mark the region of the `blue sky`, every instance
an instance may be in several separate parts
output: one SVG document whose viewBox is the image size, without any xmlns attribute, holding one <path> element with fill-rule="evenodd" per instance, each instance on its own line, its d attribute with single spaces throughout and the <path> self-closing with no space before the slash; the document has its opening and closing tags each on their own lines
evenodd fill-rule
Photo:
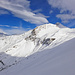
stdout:
<svg viewBox="0 0 75 75">
<path fill-rule="evenodd" d="M 75 0 L 0 0 L 0 32 L 4 32 L 10 34 L 19 34 L 34 28 L 37 26 L 44 24 L 51 23 L 56 24 L 54 23 L 59 22 L 66 26 L 71 28 L 75 28 Z"/>
</svg>

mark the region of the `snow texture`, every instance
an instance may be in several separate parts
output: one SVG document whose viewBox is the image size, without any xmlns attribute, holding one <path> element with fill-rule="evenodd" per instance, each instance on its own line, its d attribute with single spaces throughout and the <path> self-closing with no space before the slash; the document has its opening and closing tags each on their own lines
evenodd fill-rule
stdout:
<svg viewBox="0 0 75 75">
<path fill-rule="evenodd" d="M 64 26 L 58 25 L 57 24 L 55 25 L 50 23 L 48 24 L 43 25 L 36 27 L 36 28 L 25 33 L 20 35 L 16 35 L 0 37 L 0 75 L 75 75 L 75 29 L 71 29 Z"/>
</svg>

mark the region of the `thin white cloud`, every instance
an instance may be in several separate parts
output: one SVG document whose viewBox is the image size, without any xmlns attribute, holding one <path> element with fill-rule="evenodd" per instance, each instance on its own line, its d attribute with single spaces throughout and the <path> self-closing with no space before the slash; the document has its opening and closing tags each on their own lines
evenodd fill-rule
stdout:
<svg viewBox="0 0 75 75">
<path fill-rule="evenodd" d="M 52 14 L 53 12 L 51 9 L 49 13 Z"/>
<path fill-rule="evenodd" d="M 22 27 L 20 28 L 21 27 L 16 28 L 15 26 L 11 29 L 6 29 L 2 31 L 6 32 L 8 35 L 17 34 L 21 34 L 27 32 L 29 30 L 31 30 L 31 28 L 26 28 L 26 29 Z"/>
<path fill-rule="evenodd" d="M 38 9 L 33 11 L 34 13 L 38 13 L 42 11 L 42 9 Z"/>
<path fill-rule="evenodd" d="M 48 23 L 48 20 L 44 17 L 40 16 L 36 16 L 38 15 L 36 14 L 32 12 L 31 13 L 30 5 L 30 1 L 26 0 L 0 0 L 0 7 L 8 10 L 12 12 L 13 15 L 14 13 L 14 16 L 18 17 L 28 22 L 35 24 L 41 24 Z"/>
<path fill-rule="evenodd" d="M 26 28 L 26 29 L 22 27 L 22 25 L 18 27 L 16 26 L 3 25 L 0 25 L 2 27 L 10 27 L 9 29 L 5 29 L 5 28 L 4 29 L 0 29 L 0 33 L 9 34 L 9 35 L 16 34 L 21 34 L 31 29 L 32 28 Z"/>
<path fill-rule="evenodd" d="M 10 13 L 4 10 L 0 10 L 0 15 L 7 14 L 8 14 Z"/>
<path fill-rule="evenodd" d="M 6 27 L 10 28 L 8 27 L 12 28 L 16 28 L 16 29 L 21 27 L 16 26 L 12 26 L 6 25 L 0 25 L 0 27 Z"/>
<path fill-rule="evenodd" d="M 34 16 L 40 17 L 49 18 L 51 16 L 46 16 L 40 13 L 38 13 Z"/>
<path fill-rule="evenodd" d="M 21 34 L 25 32 L 27 32 L 23 29 L 8 29 L 4 31 L 6 32 L 6 33 L 10 35 L 13 34 Z"/>
<path fill-rule="evenodd" d="M 14 27 L 10 29 L 0 29 L 0 33 L 9 34 L 7 35 L 17 34 L 21 34 L 31 29 L 27 28 L 28 29 L 20 28 L 22 29 L 18 28 L 17 29 L 14 25 Z"/>
<path fill-rule="evenodd" d="M 62 21 L 62 22 L 66 23 L 71 20 L 74 19 L 75 19 L 75 16 L 70 14 L 58 14 L 56 17 L 60 18 Z"/>
<path fill-rule="evenodd" d="M 0 25 L 2 27 L 11 27 L 8 25 Z"/>
<path fill-rule="evenodd" d="M 75 27 L 75 21 L 74 20 L 67 25 L 67 26 L 72 28 Z"/>
<path fill-rule="evenodd" d="M 1 29 L 0 28 L 0 33 L 2 33 L 6 34 L 6 32 L 5 32 Z"/>
<path fill-rule="evenodd" d="M 49 4 L 53 7 L 57 8 L 64 12 L 65 11 L 69 10 L 72 14 L 75 14 L 75 0 L 48 0 Z"/>
<path fill-rule="evenodd" d="M 11 28 L 18 29 L 20 27 L 15 26 L 11 26 Z"/>
<path fill-rule="evenodd" d="M 48 0 L 48 2 L 52 7 L 57 8 L 60 10 L 60 14 L 58 14 L 55 16 L 59 18 L 63 21 L 61 22 L 69 22 L 69 20 L 71 20 L 75 19 L 75 0 Z M 66 13 L 65 14 L 65 12 L 66 12 Z"/>
</svg>

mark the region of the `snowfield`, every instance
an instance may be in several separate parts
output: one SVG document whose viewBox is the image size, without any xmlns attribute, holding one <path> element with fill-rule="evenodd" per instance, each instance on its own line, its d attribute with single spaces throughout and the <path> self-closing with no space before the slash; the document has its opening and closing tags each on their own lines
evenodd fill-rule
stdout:
<svg viewBox="0 0 75 75">
<path fill-rule="evenodd" d="M 48 24 L 43 25 L 36 27 L 36 28 L 25 33 L 20 35 L 16 35 L 0 37 L 0 75 L 75 75 L 75 29 L 71 29 L 64 26 L 60 24 L 56 25 L 50 23 Z"/>
</svg>

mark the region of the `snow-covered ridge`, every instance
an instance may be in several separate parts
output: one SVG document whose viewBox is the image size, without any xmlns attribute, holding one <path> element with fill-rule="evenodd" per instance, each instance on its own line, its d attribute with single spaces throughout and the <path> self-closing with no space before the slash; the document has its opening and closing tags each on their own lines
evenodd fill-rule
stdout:
<svg viewBox="0 0 75 75">
<path fill-rule="evenodd" d="M 75 29 L 71 29 L 66 27 L 60 27 L 57 25 L 55 25 L 50 23 L 48 24 L 43 25 L 36 27 L 36 28 L 25 33 L 20 35 L 14 35 L 10 36 L 0 37 L 0 43 L 1 41 L 0 46 L 0 62 L 1 60 L 0 65 L 0 70 L 2 70 L 9 67 L 10 65 L 11 67 L 14 63 L 14 65 L 22 60 L 23 60 L 24 57 L 27 57 L 39 51 L 39 52 L 45 50 L 43 49 L 48 49 L 48 48 L 50 49 L 55 47 L 73 38 L 75 38 Z M 9 57 L 10 56 L 12 57 Z"/>
</svg>

